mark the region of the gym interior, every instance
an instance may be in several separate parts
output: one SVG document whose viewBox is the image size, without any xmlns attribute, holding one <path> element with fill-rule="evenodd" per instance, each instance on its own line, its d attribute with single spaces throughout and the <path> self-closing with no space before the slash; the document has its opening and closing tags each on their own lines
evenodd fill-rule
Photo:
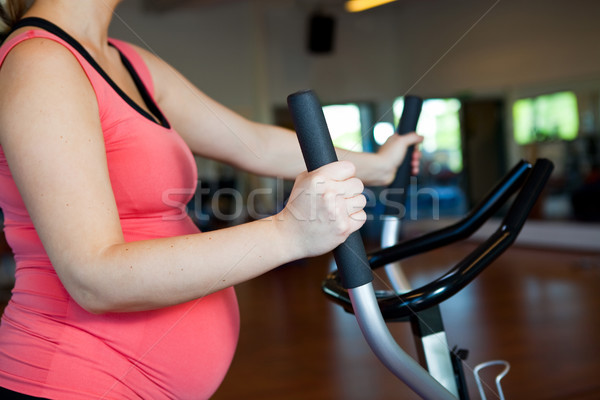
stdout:
<svg viewBox="0 0 600 400">
<path fill-rule="evenodd" d="M 476 366 L 489 360 L 505 360 L 511 366 L 501 385 L 506 399 L 600 399 L 600 383 L 600 139 L 600 3 L 593 0 L 430 0 L 399 0 L 360 12 L 348 12 L 342 0 L 127 0 L 118 7 L 111 35 L 138 44 L 168 61 L 208 95 L 250 119 L 294 128 L 286 102 L 287 95 L 308 88 L 319 95 L 334 143 L 349 150 L 375 151 L 395 129 L 407 95 L 417 95 L 424 100 L 417 131 L 424 136 L 421 171 L 403 209 L 402 240 L 409 240 L 453 224 L 469 213 L 520 160 L 548 159 L 555 166 L 515 243 L 469 284 L 440 305 L 449 347 L 463 350 L 466 390 L 472 399 L 481 398 L 473 373 Z M 421 398 L 378 360 L 368 347 L 354 316 L 325 296 L 320 285 L 334 266 L 331 254 L 291 263 L 237 287 L 241 318 L 241 336 L 234 362 L 215 399 L 413 399 Z M 228 227 L 277 212 L 284 203 L 292 182 L 246 174 L 214 161 L 198 158 L 199 188 L 187 211 L 204 231 Z M 504 206 L 467 239 L 404 259 L 400 266 L 414 288 L 437 279 L 488 238 L 508 211 Z M 384 213 L 378 201 L 381 188 L 369 188 L 368 220 L 361 232 L 368 253 L 381 248 Z M 9 247 L 1 236 L 0 301 L 3 307 L 9 299 L 14 276 L 14 264 Z M 419 357 L 410 323 L 392 322 L 387 325 L 399 345 L 411 356 Z M 493 379 L 501 371 L 494 366 L 482 374 L 486 398 L 500 398 Z M 382 273 L 375 273 L 374 286 L 386 289 L 390 285 Z"/>
</svg>

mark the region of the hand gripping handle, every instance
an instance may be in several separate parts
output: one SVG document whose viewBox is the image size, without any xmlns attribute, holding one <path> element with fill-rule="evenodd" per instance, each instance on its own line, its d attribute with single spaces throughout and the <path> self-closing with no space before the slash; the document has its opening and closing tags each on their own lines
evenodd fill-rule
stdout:
<svg viewBox="0 0 600 400">
<path fill-rule="evenodd" d="M 365 250 L 359 232 L 354 232 L 346 241 L 333 251 L 343 285 L 348 290 L 358 323 L 365 338 L 374 352 L 389 369 L 424 399 L 447 400 L 455 398 L 424 369 L 398 346 L 382 318 L 371 282 L 373 278 L 366 256 Z M 301 91 L 288 96 L 288 104 L 296 129 L 300 145 L 309 172 L 337 159 L 319 101 L 311 91 Z"/>
<path fill-rule="evenodd" d="M 335 151 L 320 103 L 315 94 L 309 90 L 294 93 L 287 97 L 288 105 L 294 124 L 304 159 L 309 172 L 338 160 Z M 346 241 L 334 249 L 334 255 L 340 274 L 343 286 L 347 289 L 361 286 L 372 281 L 373 277 L 360 234 L 357 230 L 349 236 Z"/>
</svg>

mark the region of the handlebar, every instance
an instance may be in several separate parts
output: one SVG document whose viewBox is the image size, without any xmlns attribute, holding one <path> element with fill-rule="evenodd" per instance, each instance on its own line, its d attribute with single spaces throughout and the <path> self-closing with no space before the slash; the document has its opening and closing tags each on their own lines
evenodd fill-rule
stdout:
<svg viewBox="0 0 600 400">
<path fill-rule="evenodd" d="M 299 142 L 306 165 L 309 172 L 329 163 L 337 161 L 337 158 L 321 106 L 315 94 L 311 90 L 307 90 L 288 95 L 288 105 L 296 130 Z M 369 266 L 360 233 L 356 231 L 348 237 L 348 239 L 334 250 L 334 257 L 339 268 L 343 287 L 347 289 L 361 286 L 373 280 L 373 275 Z"/>
<path fill-rule="evenodd" d="M 371 348 L 381 361 L 398 377 L 423 398 L 432 399 L 448 400 L 456 398 L 414 360 L 399 347 L 390 333 L 378 309 L 375 294 L 371 283 L 373 276 L 367 260 L 366 253 L 358 230 L 350 236 L 345 242 L 333 251 L 341 275 L 343 287 L 348 289 L 351 303 L 356 311 L 356 318 L 363 334 Z M 320 103 L 312 91 L 301 91 L 288 96 L 288 104 L 308 170 L 311 171 L 323 165 L 337 160 Z"/>
<path fill-rule="evenodd" d="M 484 198 L 481 202 L 462 219 L 454 224 L 439 230 L 405 242 L 373 252 L 369 256 L 370 267 L 374 269 L 405 258 L 444 246 L 469 237 L 482 226 L 485 221 L 495 214 L 522 185 L 532 166 L 527 162 L 521 159 Z"/>
<path fill-rule="evenodd" d="M 354 311 L 362 333 L 373 351 L 389 370 L 423 398 L 441 400 L 456 398 L 412 358 L 399 347 L 387 328 L 383 315 L 393 319 L 403 318 L 437 304 L 458 292 L 514 242 L 551 173 L 554 165 L 549 161 L 541 158 L 533 167 L 524 162 L 519 163 L 487 198 L 461 222 L 420 239 L 409 241 L 374 254 L 368 260 L 359 232 L 352 234 L 347 241 L 333 251 L 340 272 L 327 279 L 324 285 L 325 291 L 344 304 L 347 310 Z M 522 184 L 521 189 L 498 230 L 487 240 L 442 277 L 409 293 L 377 299 L 371 282 L 373 278 L 371 267 L 380 266 L 392 261 L 453 242 L 469 235 L 481 226 Z M 312 91 L 301 91 L 288 96 L 288 104 L 297 133 L 301 149 L 309 172 L 337 159 L 320 103 Z"/>
<path fill-rule="evenodd" d="M 515 241 L 523 226 L 527 217 L 549 178 L 554 166 L 549 160 L 539 159 L 527 175 L 523 186 L 499 227 L 491 236 L 444 275 L 428 284 L 404 294 L 394 293 L 378 297 L 378 304 L 385 320 L 400 320 L 439 303 L 451 297 L 463 288 L 496 259 Z M 460 222 L 452 226 L 375 253 L 370 258 L 370 267 L 375 268 L 393 261 L 437 248 L 467 237 L 476 230 L 513 194 L 529 168 L 528 163 L 520 162 L 488 196 L 481 205 Z M 343 305 L 347 311 L 352 312 L 351 303 L 347 293 L 340 289 L 336 281 L 336 274 L 332 273 L 323 283 L 324 292 Z"/>
<path fill-rule="evenodd" d="M 398 169 L 393 181 L 388 187 L 388 189 L 395 189 L 390 192 L 398 192 L 394 195 L 392 195 L 387 199 L 391 202 L 404 205 L 409 185 L 409 179 L 411 175 L 411 162 L 413 155 L 415 146 L 412 145 L 407 148 L 405 158 Z M 397 134 L 402 135 L 415 131 L 422 108 L 423 100 L 416 96 L 409 95 L 404 97 L 404 107 L 396 132 Z M 385 212 L 386 215 L 392 215 L 396 210 L 390 209 Z"/>
</svg>

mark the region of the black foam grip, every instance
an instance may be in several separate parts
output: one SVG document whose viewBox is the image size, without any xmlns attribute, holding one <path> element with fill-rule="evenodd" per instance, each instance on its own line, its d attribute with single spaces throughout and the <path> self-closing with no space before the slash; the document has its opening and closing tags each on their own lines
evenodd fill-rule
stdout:
<svg viewBox="0 0 600 400">
<path fill-rule="evenodd" d="M 330 135 L 320 102 L 314 93 L 310 89 L 292 94 L 288 97 L 288 105 L 298 137 L 301 149 L 307 168 L 309 172 L 328 164 L 338 160 Z"/>
<path fill-rule="evenodd" d="M 405 157 L 397 172 L 393 182 L 388 186 L 389 194 L 386 198 L 387 203 L 385 215 L 392 215 L 400 210 L 405 206 L 407 194 L 412 173 L 411 163 L 414 151 L 414 145 L 408 147 Z M 415 131 L 421 111 L 423 102 L 421 98 L 416 96 L 409 95 L 404 97 L 404 107 L 396 132 L 401 135 Z"/>
<path fill-rule="evenodd" d="M 420 115 L 422 108 L 423 100 L 419 97 L 411 95 L 407 95 L 404 99 L 404 103 L 403 110 L 397 129 L 397 134 L 403 135 L 415 131 L 417 126 Z"/>
<path fill-rule="evenodd" d="M 319 100 L 311 90 L 305 90 L 290 95 L 287 100 L 289 109 L 294 123 L 301 149 L 308 171 L 312 171 L 324 165 L 337 161 L 337 157 Z M 340 274 L 344 288 L 349 289 L 359 287 L 372 281 L 373 277 L 371 269 L 368 263 L 366 254 L 360 233 L 356 231 L 348 237 L 346 241 L 334 250 L 334 255 Z"/>
</svg>

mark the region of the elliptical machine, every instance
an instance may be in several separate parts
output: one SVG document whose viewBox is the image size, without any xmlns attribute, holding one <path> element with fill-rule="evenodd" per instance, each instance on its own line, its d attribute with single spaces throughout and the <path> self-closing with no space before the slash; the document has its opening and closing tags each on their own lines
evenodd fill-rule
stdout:
<svg viewBox="0 0 600 400">
<path fill-rule="evenodd" d="M 446 339 L 439 304 L 462 289 L 514 243 L 530 212 L 552 172 L 554 166 L 549 160 L 539 159 L 533 165 L 525 161 L 519 162 L 486 197 L 482 202 L 460 221 L 450 226 L 402 243 L 396 243 L 399 235 L 399 221 L 388 217 L 384 223 L 384 248 L 367 255 L 359 232 L 355 232 L 333 252 L 338 269 L 327 277 L 323 283 L 324 292 L 348 311 L 354 313 L 364 336 L 373 351 L 388 369 L 424 399 L 468 399 L 460 351 L 451 350 Z M 497 230 L 485 241 L 441 277 L 419 288 L 411 289 L 398 271 L 396 263 L 405 258 L 451 244 L 467 238 L 477 230 L 509 200 L 513 194 L 517 195 Z M 320 103 L 315 94 L 310 90 L 294 93 L 288 97 L 288 104 L 308 171 L 314 170 L 337 159 Z M 410 321 L 415 336 L 420 364 L 400 348 L 386 326 L 386 322 Z M 407 97 L 397 133 L 403 134 L 415 130 L 421 108 L 421 100 L 413 96 Z M 373 276 L 372 269 L 385 267 L 395 287 L 393 291 L 375 291 L 372 284 Z M 410 171 L 411 148 L 398 172 L 392 188 L 406 188 Z M 507 368 L 495 379 L 501 397 L 500 380 L 507 372 Z M 479 365 L 475 372 L 477 379 L 477 371 L 487 365 Z M 482 385 L 477 381 L 483 398 Z"/>
</svg>

